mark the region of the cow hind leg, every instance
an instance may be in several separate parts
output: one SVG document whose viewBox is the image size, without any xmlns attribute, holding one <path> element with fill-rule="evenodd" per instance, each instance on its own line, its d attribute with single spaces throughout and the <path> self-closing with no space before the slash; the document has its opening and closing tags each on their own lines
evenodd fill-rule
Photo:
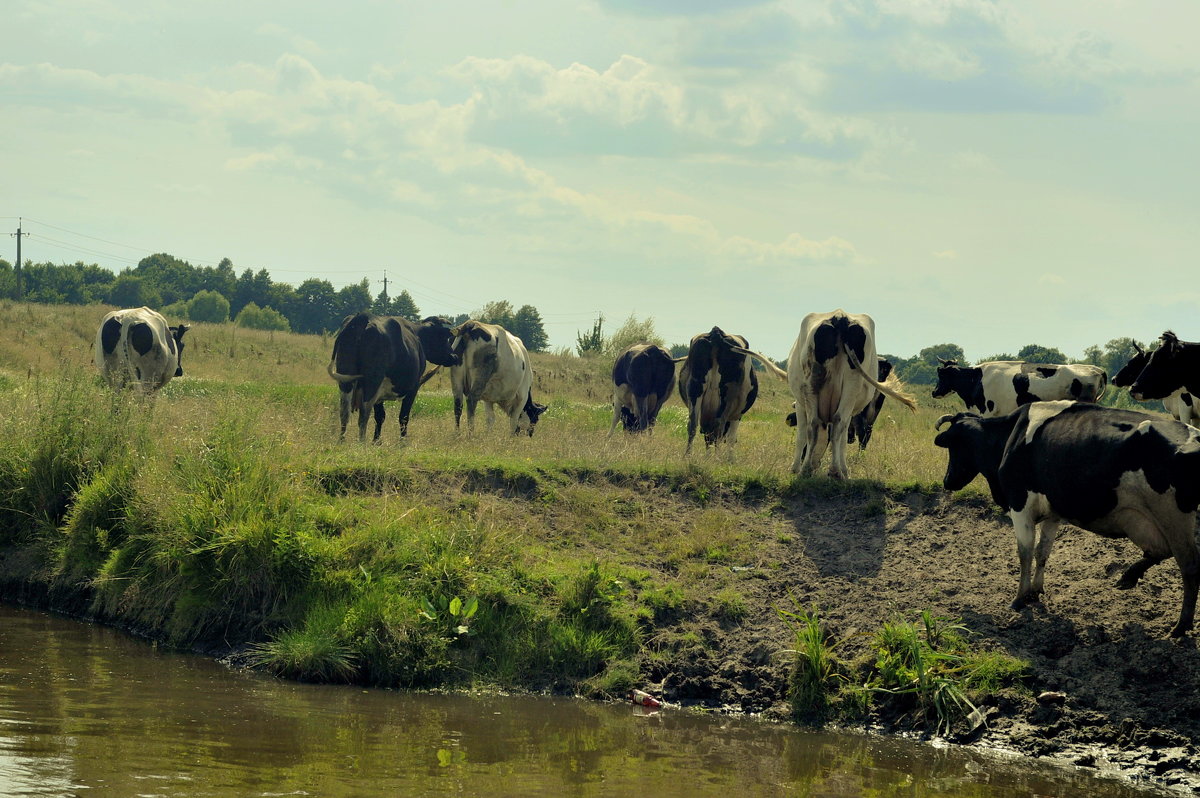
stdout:
<svg viewBox="0 0 1200 798">
<path fill-rule="evenodd" d="M 1040 523 L 1040 532 L 1035 551 L 1034 564 L 1034 572 L 1032 578 L 1031 591 L 1036 600 L 1044 591 L 1044 570 L 1056 539 L 1060 524 L 1059 519 L 1046 519 Z"/>
<path fill-rule="evenodd" d="M 1116 584 L 1116 588 L 1122 590 L 1130 589 L 1136 586 L 1142 577 L 1150 568 L 1166 559 L 1166 555 L 1144 553 L 1143 557 L 1126 569 Z"/>
<path fill-rule="evenodd" d="M 1011 606 L 1015 610 L 1020 610 L 1030 603 L 1037 601 L 1039 596 L 1032 591 L 1031 570 L 1035 540 L 1035 528 L 1033 520 L 1026 513 L 1014 512 L 1010 514 L 1013 525 L 1017 546 L 1020 570 L 1019 583 L 1017 594 Z"/>
<path fill-rule="evenodd" d="M 345 391 L 340 394 L 339 412 L 340 422 L 340 434 L 339 439 L 344 441 L 350 415 L 352 402 L 352 392 Z"/>
<path fill-rule="evenodd" d="M 407 430 L 410 417 L 411 409 L 415 401 L 416 396 L 415 392 L 402 397 L 399 415 L 400 436 L 404 439 L 407 435 Z"/>
<path fill-rule="evenodd" d="M 380 402 L 374 405 L 373 410 L 375 425 L 373 439 L 373 443 L 379 443 L 386 414 L 383 402 Z M 366 421 L 366 413 L 364 408 L 362 419 L 364 430 Z"/>
<path fill-rule="evenodd" d="M 1169 633 L 1170 637 L 1180 637 L 1193 629 L 1198 589 L 1200 589 L 1200 550 L 1196 545 L 1194 516 L 1190 514 L 1180 519 L 1176 524 L 1174 529 L 1168 531 L 1168 540 L 1173 541 L 1173 555 L 1180 569 L 1183 587 L 1183 598 L 1179 620 Z"/>
<path fill-rule="evenodd" d="M 830 441 L 831 455 L 831 461 L 828 476 L 837 479 L 847 479 L 849 474 L 846 451 L 848 447 L 848 436 L 847 429 L 849 424 L 841 419 L 840 415 L 836 414 L 830 426 L 828 436 Z"/>
</svg>

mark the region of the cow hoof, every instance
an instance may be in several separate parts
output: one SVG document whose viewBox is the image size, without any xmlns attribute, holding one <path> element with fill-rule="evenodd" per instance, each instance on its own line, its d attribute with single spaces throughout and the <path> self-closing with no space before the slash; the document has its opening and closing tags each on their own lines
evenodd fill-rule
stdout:
<svg viewBox="0 0 1200 798">
<path fill-rule="evenodd" d="M 1193 629 L 1192 625 L 1177 624 L 1169 633 L 1169 638 L 1180 638 L 1186 636 L 1187 633 Z"/>
<path fill-rule="evenodd" d="M 1139 580 L 1136 578 L 1123 577 L 1114 584 L 1117 590 L 1127 590 L 1136 586 Z"/>
</svg>

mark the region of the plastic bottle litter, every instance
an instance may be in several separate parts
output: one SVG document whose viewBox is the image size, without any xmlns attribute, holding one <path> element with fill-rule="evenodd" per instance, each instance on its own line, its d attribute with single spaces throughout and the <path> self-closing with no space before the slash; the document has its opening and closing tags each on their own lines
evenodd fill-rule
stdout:
<svg viewBox="0 0 1200 798">
<path fill-rule="evenodd" d="M 662 706 L 662 702 L 645 692 L 637 689 L 632 689 L 629 696 L 632 703 L 646 707 L 659 708 Z"/>
</svg>

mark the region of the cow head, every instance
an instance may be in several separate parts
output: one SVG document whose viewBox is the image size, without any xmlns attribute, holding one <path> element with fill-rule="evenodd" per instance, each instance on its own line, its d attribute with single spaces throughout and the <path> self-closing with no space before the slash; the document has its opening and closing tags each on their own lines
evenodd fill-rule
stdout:
<svg viewBox="0 0 1200 798">
<path fill-rule="evenodd" d="M 1145 367 L 1149 359 L 1150 355 L 1136 343 L 1133 343 L 1136 353 L 1113 377 L 1111 381 L 1114 386 L 1127 387 L 1132 385 Z"/>
<path fill-rule="evenodd" d="M 882 356 L 878 356 L 878 374 L 877 378 L 880 383 L 885 382 L 891 374 L 893 370 L 893 365 L 890 360 Z"/>
<path fill-rule="evenodd" d="M 534 403 L 531 392 L 527 396 L 527 400 L 520 418 L 521 427 L 525 427 L 523 423 L 527 418 L 528 422 L 527 434 L 532 437 L 535 428 L 541 415 L 547 410 L 547 406 Z"/>
<path fill-rule="evenodd" d="M 963 412 L 956 415 L 943 415 L 935 425 L 935 429 L 939 429 L 948 422 L 950 426 L 935 437 L 934 444 L 949 451 L 949 457 L 943 485 L 946 490 L 955 491 L 966 487 L 982 470 L 978 460 L 978 434 L 981 430 L 981 418 L 975 413 Z"/>
<path fill-rule="evenodd" d="M 176 350 L 177 367 L 174 376 L 179 377 L 183 376 L 182 363 L 182 353 L 184 348 L 183 337 L 186 332 L 190 329 L 190 325 L 181 324 L 177 326 L 172 326 L 168 328 L 172 336 Z"/>
<path fill-rule="evenodd" d="M 937 383 L 932 392 L 932 398 L 942 398 L 955 391 L 961 380 L 963 374 L 966 370 L 959 366 L 954 359 L 945 360 L 938 358 L 941 364 L 937 370 Z"/>
<path fill-rule="evenodd" d="M 428 317 L 421 322 L 417 329 L 418 337 L 427 360 L 432 363 L 443 366 L 455 366 L 461 364 L 461 356 L 453 351 L 453 345 L 455 334 L 450 322 L 440 317 Z"/>
<path fill-rule="evenodd" d="M 1160 338 L 1161 346 L 1150 354 L 1144 367 L 1130 386 L 1130 393 L 1133 398 L 1139 401 L 1164 398 L 1185 385 L 1186 379 L 1192 370 L 1196 345 L 1181 342 L 1173 332 L 1165 331 Z"/>
</svg>

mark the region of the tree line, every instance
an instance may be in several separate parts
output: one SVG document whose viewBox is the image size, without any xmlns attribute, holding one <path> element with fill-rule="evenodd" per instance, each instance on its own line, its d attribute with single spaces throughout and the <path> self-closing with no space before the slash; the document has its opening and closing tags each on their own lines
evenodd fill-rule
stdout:
<svg viewBox="0 0 1200 798">
<path fill-rule="evenodd" d="M 135 267 L 116 273 L 96 264 L 23 263 L 20 288 L 12 264 L 0 258 L 0 297 L 47 304 L 80 304 L 105 303 L 122 307 L 149 306 L 173 318 L 215 323 L 233 322 L 245 327 L 315 334 L 335 331 L 347 315 L 364 311 L 418 320 L 424 316 L 407 289 L 393 296 L 384 291 L 372 296 L 368 279 L 336 289 L 329 281 L 312 277 L 295 286 L 273 280 L 266 269 L 237 271 L 228 257 L 214 267 L 197 267 L 164 252 L 144 257 Z M 1018 360 L 1042 363 L 1087 363 L 1102 367 L 1111 377 L 1135 355 L 1137 347 L 1153 349 L 1158 341 L 1145 344 L 1127 336 L 1088 347 L 1077 361 L 1056 348 L 1031 343 L 1014 353 L 999 353 L 980 360 Z M 521 338 L 530 351 L 546 351 L 550 345 L 539 310 L 528 304 L 516 308 L 507 300 L 496 300 L 471 313 L 442 314 L 456 324 L 470 318 L 501 325 Z M 631 315 L 612 335 L 604 335 L 604 316 L 599 316 L 590 330 L 578 332 L 575 350 L 579 356 L 614 356 L 628 344 L 646 342 L 666 345 L 649 318 L 642 321 Z M 961 365 L 971 365 L 959 344 L 947 343 L 931 346 L 908 358 L 887 354 L 898 376 L 907 384 L 934 385 L 941 360 L 955 360 Z M 682 343 L 668 347 L 675 358 L 687 354 L 688 344 Z"/>
<path fill-rule="evenodd" d="M 163 252 L 144 257 L 135 267 L 116 273 L 96 264 L 23 263 L 19 278 L 10 262 L 0 259 L 0 297 L 46 304 L 80 304 L 105 303 L 122 307 L 148 306 L 173 318 L 215 323 L 230 321 L 251 328 L 315 334 L 337 330 L 345 316 L 363 311 L 420 321 L 423 315 L 407 289 L 391 296 L 384 290 L 373 296 L 368 278 L 336 290 L 329 281 L 312 277 L 295 286 L 273 280 L 267 270 L 244 269 L 239 275 L 228 257 L 214 267 L 198 267 Z M 456 324 L 471 318 L 501 325 L 520 337 L 531 351 L 543 351 L 550 345 L 539 311 L 530 304 L 515 309 L 510 301 L 499 299 L 472 313 L 443 314 Z"/>
</svg>

